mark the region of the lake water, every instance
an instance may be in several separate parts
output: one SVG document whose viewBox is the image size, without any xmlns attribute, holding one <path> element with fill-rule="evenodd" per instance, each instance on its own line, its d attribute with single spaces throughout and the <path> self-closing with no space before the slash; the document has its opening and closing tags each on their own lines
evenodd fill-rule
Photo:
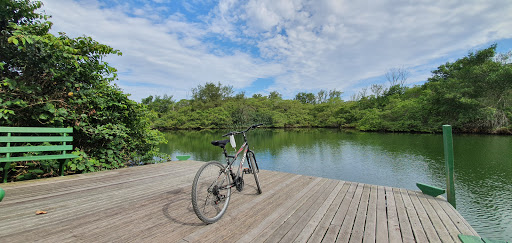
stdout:
<svg viewBox="0 0 512 243">
<path fill-rule="evenodd" d="M 418 190 L 415 185 L 418 182 L 446 188 L 445 169 L 442 134 L 412 134 L 366 133 L 356 131 L 331 129 L 258 129 L 247 133 L 251 147 L 255 152 L 260 169 L 271 170 L 357 182 Z M 454 135 L 455 167 L 455 185 L 457 209 L 481 236 L 497 240 L 512 240 L 512 136 L 476 135 Z M 214 130 L 212 131 L 174 131 L 166 132 L 166 138 L 170 143 L 161 146 L 161 151 L 170 154 L 175 160 L 177 155 L 190 155 L 193 160 L 206 161 L 215 160 L 224 162 L 221 148 L 211 146 L 210 141 L 225 139 L 220 136 L 228 130 Z M 242 138 L 237 138 L 237 144 L 241 146 Z"/>
</svg>

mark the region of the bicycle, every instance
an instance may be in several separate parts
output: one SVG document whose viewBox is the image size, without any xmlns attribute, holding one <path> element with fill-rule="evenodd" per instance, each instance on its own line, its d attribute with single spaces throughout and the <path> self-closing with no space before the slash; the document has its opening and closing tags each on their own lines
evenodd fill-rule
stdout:
<svg viewBox="0 0 512 243">
<path fill-rule="evenodd" d="M 258 124 L 251 126 L 244 131 L 236 132 L 231 132 L 223 135 L 223 137 L 229 136 L 229 139 L 223 140 L 212 141 L 211 144 L 222 148 L 227 164 L 225 167 L 220 162 L 212 161 L 205 164 L 198 170 L 195 176 L 192 187 L 192 203 L 194 211 L 200 220 L 208 224 L 214 223 L 220 219 L 226 211 L 228 206 L 231 194 L 231 188 L 235 187 L 240 193 L 244 188 L 243 174 L 253 174 L 257 185 L 257 193 L 261 194 L 262 192 L 258 177 L 259 170 L 254 153 L 249 148 L 248 142 L 246 134 L 249 130 L 256 128 L 264 124 Z M 236 144 L 234 139 L 234 135 L 243 134 L 244 142 L 234 156 L 228 155 L 225 147 L 229 142 L 233 148 L 236 149 Z M 237 171 L 234 173 L 232 166 L 242 152 L 243 151 Z M 249 168 L 242 168 L 246 158 L 248 162 Z"/>
</svg>

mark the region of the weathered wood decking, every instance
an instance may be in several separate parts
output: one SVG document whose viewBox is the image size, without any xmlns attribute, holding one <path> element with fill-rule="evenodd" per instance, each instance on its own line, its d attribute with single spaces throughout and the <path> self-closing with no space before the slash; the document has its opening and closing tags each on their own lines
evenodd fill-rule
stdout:
<svg viewBox="0 0 512 243">
<path fill-rule="evenodd" d="M 414 191 L 270 171 L 260 171 L 263 194 L 257 196 L 252 177 L 247 177 L 245 191 L 233 193 L 227 213 L 219 222 L 205 226 L 195 215 L 191 205 L 190 194 L 193 177 L 202 163 L 193 161 L 176 161 L 167 163 L 102 172 L 15 183 L 1 184 L 7 195 L 0 204 L 0 242 L 142 242 L 352 242 L 459 242 L 457 234 L 477 235 L 468 223 L 444 199 L 430 197 Z M 37 210 L 47 211 L 46 215 L 36 215 Z"/>
</svg>

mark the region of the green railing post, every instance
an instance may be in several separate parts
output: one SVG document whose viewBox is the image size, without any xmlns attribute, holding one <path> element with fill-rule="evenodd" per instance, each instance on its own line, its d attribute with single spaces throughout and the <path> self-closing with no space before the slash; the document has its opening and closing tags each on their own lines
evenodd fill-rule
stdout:
<svg viewBox="0 0 512 243">
<path fill-rule="evenodd" d="M 2 201 L 5 195 L 5 191 L 1 188 L 0 189 L 0 203 Z"/>
<path fill-rule="evenodd" d="M 446 173 L 447 199 L 450 204 L 456 209 L 455 189 L 454 184 L 454 153 L 453 149 L 452 128 L 450 125 L 443 125 L 443 136 L 444 152 L 446 164 Z"/>
</svg>

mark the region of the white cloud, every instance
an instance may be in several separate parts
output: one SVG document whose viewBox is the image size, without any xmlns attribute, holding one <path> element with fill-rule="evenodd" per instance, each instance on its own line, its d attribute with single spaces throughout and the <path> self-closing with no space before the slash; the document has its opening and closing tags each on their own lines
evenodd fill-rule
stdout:
<svg viewBox="0 0 512 243">
<path fill-rule="evenodd" d="M 259 35 L 260 41 L 258 45 L 264 57 L 279 59 L 288 72 L 278 77 L 277 82 L 271 89 L 286 89 L 294 91 L 307 89 L 330 88 L 346 89 L 357 84 L 361 80 L 383 75 L 389 68 L 403 66 L 410 68 L 421 66 L 454 53 L 460 54 L 476 46 L 505 38 L 512 38 L 512 14 L 512 3 L 508 1 L 446 1 L 434 3 L 430 1 L 385 1 L 371 2 L 330 0 L 320 1 L 275 1 L 253 0 L 243 6 L 244 12 L 233 11 L 246 21 L 245 25 L 253 32 L 245 32 L 250 36 Z M 426 73 L 414 73 L 412 80 L 427 78 Z"/>
<path fill-rule="evenodd" d="M 45 10 L 53 15 L 52 21 L 55 25 L 52 31 L 67 31 L 69 36 L 89 35 L 98 41 L 109 45 L 124 52 L 122 57 L 107 57 L 107 61 L 118 69 L 120 82 L 119 86 L 128 93 L 132 94 L 132 99 L 139 100 L 150 95 L 163 95 L 162 90 L 178 98 L 186 98 L 186 93 L 198 85 L 207 82 L 215 82 L 220 81 L 238 88 L 249 86 L 254 80 L 275 75 L 281 72 L 280 65 L 262 62 L 245 53 L 238 52 L 228 55 L 213 55 L 200 39 L 209 32 L 204 27 L 193 23 L 184 22 L 178 15 L 170 16 L 160 23 L 155 23 L 146 18 L 138 17 L 130 17 L 118 8 L 110 9 L 106 8 L 100 9 L 97 4 L 87 5 L 65 0 L 45 1 Z"/>
<path fill-rule="evenodd" d="M 221 0 L 210 11 L 199 13 L 198 1 L 186 1 L 183 6 L 187 11 L 202 15 L 192 22 L 183 13 L 175 12 L 168 16 L 161 15 L 172 10 L 168 7 L 146 5 L 138 7 L 125 3 L 110 8 L 96 2 L 79 3 L 67 0 L 45 0 L 45 9 L 53 15 L 54 31 L 64 31 L 73 36 L 85 34 L 122 51 L 124 56 L 109 58 L 120 73 L 121 87 L 133 95 L 135 100 L 160 92 L 168 92 L 180 98 L 185 98 L 190 89 L 206 82 L 221 82 L 240 88 L 247 87 L 258 78 L 275 78 L 275 83 L 266 91 L 277 90 L 288 96 L 300 91 L 311 91 L 322 89 L 354 90 L 361 86 L 361 81 L 384 75 L 390 68 L 403 67 L 412 69 L 409 83 L 416 83 L 429 77 L 429 71 L 448 60 L 461 57 L 469 50 L 501 39 L 512 38 L 512 3 L 508 0 L 482 1 L 412 1 L 404 0 L 371 2 L 335 0 L 251 0 L 245 1 Z M 230 41 L 236 45 L 227 49 L 209 41 L 208 38 Z M 247 52 L 245 48 L 256 48 L 260 56 Z M 153 0 L 156 4 L 165 1 Z"/>
</svg>

